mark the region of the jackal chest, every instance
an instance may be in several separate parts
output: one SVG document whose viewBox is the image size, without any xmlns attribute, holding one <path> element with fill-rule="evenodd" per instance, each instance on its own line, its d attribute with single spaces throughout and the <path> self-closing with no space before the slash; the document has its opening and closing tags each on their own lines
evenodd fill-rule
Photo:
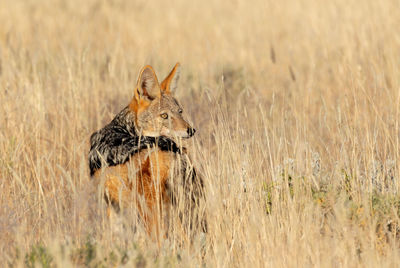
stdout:
<svg viewBox="0 0 400 268">
<path fill-rule="evenodd" d="M 169 201 L 168 185 L 172 177 L 177 176 L 185 162 L 182 155 L 167 151 L 163 151 L 155 149 L 148 149 L 134 155 L 124 164 L 108 167 L 102 170 L 98 170 L 93 176 L 99 180 L 99 183 L 104 183 L 105 192 L 109 199 L 114 203 L 124 203 L 131 202 L 133 197 L 138 195 L 143 196 L 147 199 L 152 199 L 157 196 L 164 201 Z"/>
</svg>

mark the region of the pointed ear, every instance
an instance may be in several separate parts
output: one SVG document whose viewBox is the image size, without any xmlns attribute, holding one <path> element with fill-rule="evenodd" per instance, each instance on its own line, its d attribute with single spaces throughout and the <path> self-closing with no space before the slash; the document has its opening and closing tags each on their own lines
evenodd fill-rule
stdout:
<svg viewBox="0 0 400 268">
<path fill-rule="evenodd" d="M 177 87 L 180 74 L 180 65 L 181 64 L 177 63 L 170 73 L 164 80 L 161 84 L 161 90 L 162 90 L 166 93 L 173 93 L 176 89 Z"/>
<path fill-rule="evenodd" d="M 161 93 L 159 84 L 155 73 L 153 69 L 150 65 L 146 65 L 141 71 L 138 79 L 137 86 L 135 90 L 135 98 L 138 100 L 143 99 L 141 98 L 147 97 L 148 99 L 152 100 L 161 96 Z"/>
</svg>

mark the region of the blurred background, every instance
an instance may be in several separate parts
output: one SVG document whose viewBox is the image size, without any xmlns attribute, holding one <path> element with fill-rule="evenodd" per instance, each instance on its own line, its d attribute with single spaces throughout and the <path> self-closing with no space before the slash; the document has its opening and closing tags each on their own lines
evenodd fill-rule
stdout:
<svg viewBox="0 0 400 268">
<path fill-rule="evenodd" d="M 347 0 L 323 1 L 312 0 L 252 1 L 184 1 L 26 0 L 2 0 L 0 4 L 0 240 L 0 261 L 14 266 L 47 262 L 64 266 L 101 265 L 241 266 L 370 266 L 395 265 L 399 260 L 398 217 L 400 200 L 398 196 L 400 83 L 400 10 L 398 1 Z M 166 76 L 177 61 L 183 66 L 177 95 L 198 131 L 190 142 L 194 161 L 204 175 L 208 191 L 209 231 L 204 244 L 182 245 L 180 240 L 169 239 L 160 252 L 142 233 L 131 230 L 115 234 L 105 216 L 97 189 L 88 176 L 87 155 L 90 134 L 105 125 L 130 102 L 139 71 L 146 64 L 153 65 L 160 81 Z"/>
</svg>

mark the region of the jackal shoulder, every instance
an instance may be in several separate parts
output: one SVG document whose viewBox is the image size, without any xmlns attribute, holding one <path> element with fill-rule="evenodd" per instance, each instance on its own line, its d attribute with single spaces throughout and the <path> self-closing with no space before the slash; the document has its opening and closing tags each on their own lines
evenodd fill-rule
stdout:
<svg viewBox="0 0 400 268">
<path fill-rule="evenodd" d="M 171 151 L 178 154 L 180 150 L 176 143 L 170 139 L 162 136 L 158 137 L 153 137 L 139 136 L 136 131 L 134 125 L 134 120 L 128 108 L 125 108 L 107 125 L 103 128 L 95 132 L 91 136 L 90 141 L 89 162 L 90 174 L 93 175 L 95 171 L 105 166 L 114 166 L 126 163 L 131 156 L 145 149 L 156 147 L 163 151 Z"/>
</svg>

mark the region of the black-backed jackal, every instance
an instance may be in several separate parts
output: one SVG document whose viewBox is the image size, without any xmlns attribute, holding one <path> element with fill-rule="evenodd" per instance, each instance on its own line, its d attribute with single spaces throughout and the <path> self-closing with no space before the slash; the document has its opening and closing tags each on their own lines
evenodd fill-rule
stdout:
<svg viewBox="0 0 400 268">
<path fill-rule="evenodd" d="M 181 138 L 191 138 L 196 131 L 184 118 L 184 113 L 182 108 L 173 96 L 179 77 L 179 64 L 177 64 L 160 85 L 157 78 L 152 66 L 145 66 L 140 73 L 133 98 L 127 107 L 117 114 L 113 120 L 103 128 L 92 134 L 90 141 L 89 163 L 91 176 L 98 182 L 104 182 L 104 190 L 109 214 L 112 205 L 117 211 L 122 208 L 134 204 L 148 232 L 154 238 L 166 235 L 164 219 L 170 210 L 177 206 L 178 198 L 183 201 L 185 209 L 180 212 L 181 219 L 186 217 L 186 226 L 198 225 L 205 229 L 205 222 L 201 212 L 194 212 L 203 198 L 203 181 L 196 173 L 184 148 L 177 145 Z M 197 215 L 183 215 L 186 213 L 192 213 Z"/>
</svg>

